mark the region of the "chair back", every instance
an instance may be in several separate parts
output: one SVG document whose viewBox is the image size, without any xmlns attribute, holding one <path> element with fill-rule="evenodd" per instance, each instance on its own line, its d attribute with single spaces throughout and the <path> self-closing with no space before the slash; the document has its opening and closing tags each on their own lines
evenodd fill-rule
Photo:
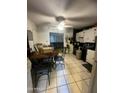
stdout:
<svg viewBox="0 0 124 93">
<path fill-rule="evenodd" d="M 39 53 L 39 50 L 36 43 L 34 46 L 35 51 Z"/>
</svg>

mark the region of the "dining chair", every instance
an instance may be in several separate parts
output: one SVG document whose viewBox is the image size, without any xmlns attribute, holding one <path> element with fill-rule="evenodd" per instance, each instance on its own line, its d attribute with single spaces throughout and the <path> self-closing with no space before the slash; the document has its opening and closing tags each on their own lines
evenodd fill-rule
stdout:
<svg viewBox="0 0 124 93">
<path fill-rule="evenodd" d="M 32 64 L 32 70 L 31 68 L 32 78 L 33 84 L 33 88 L 36 88 L 37 86 L 38 81 L 41 76 L 43 75 L 47 75 L 48 76 L 49 86 L 50 84 L 50 70 L 49 65 L 44 64 L 40 64 L 38 61 L 40 60 L 31 60 Z"/>
<path fill-rule="evenodd" d="M 39 53 L 40 52 L 38 48 L 37 44 L 34 44 L 34 46 L 35 52 Z"/>
<path fill-rule="evenodd" d="M 45 58 L 40 60 L 40 62 L 41 64 L 46 65 L 48 66 L 50 73 L 52 70 L 52 62 L 53 62 L 50 56 L 49 58 Z"/>
</svg>

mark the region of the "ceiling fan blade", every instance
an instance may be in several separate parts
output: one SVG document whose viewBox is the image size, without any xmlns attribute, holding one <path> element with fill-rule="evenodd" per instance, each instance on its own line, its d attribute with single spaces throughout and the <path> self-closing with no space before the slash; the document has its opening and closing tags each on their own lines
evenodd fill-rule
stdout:
<svg viewBox="0 0 124 93">
<path fill-rule="evenodd" d="M 63 27 L 73 27 L 70 25 L 66 25 Z"/>
<path fill-rule="evenodd" d="M 53 17 L 42 15 L 42 14 L 30 11 L 27 11 L 27 16 L 31 19 L 32 19 L 33 22 L 37 25 L 41 25 L 42 23 L 46 23 L 55 22 L 55 18 Z"/>
<path fill-rule="evenodd" d="M 42 15 L 48 17 L 54 17 L 57 16 L 53 13 L 48 12 L 39 10 L 37 8 L 37 10 L 31 7 L 30 10 L 28 7 L 28 11 L 34 12 Z"/>
<path fill-rule="evenodd" d="M 74 17 L 66 18 L 66 20 L 73 21 L 79 21 L 79 22 L 83 20 L 84 21 L 93 20 L 98 18 L 95 16 L 90 17 L 89 15 L 89 17 L 87 16 L 84 17 Z"/>
<path fill-rule="evenodd" d="M 55 17 L 56 16 L 56 12 L 54 8 L 53 10 L 53 6 L 50 2 L 49 4 L 47 0 L 36 0 L 38 1 L 32 0 L 27 0 L 27 10 L 30 11 L 41 14 L 42 15 L 50 17 Z M 49 6 L 49 7 L 48 8 L 48 6 Z"/>
</svg>

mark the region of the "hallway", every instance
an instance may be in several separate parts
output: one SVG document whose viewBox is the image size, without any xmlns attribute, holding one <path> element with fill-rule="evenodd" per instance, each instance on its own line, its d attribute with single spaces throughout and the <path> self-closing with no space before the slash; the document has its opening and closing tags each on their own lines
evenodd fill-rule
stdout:
<svg viewBox="0 0 124 93">
<path fill-rule="evenodd" d="M 64 65 L 60 64 L 59 63 L 58 61 L 57 64 L 58 62 L 56 69 L 53 69 L 51 73 L 50 85 L 49 85 L 47 80 L 48 80 L 46 75 L 41 76 L 40 78 L 37 86 L 37 90 L 35 90 L 35 93 L 87 93 L 88 89 L 89 82 L 91 77 L 91 74 L 86 70 L 88 69 L 84 69 L 86 68 L 81 65 L 86 63 L 81 60 L 76 59 L 76 57 L 72 54 L 66 54 L 65 57 L 65 68 Z"/>
</svg>

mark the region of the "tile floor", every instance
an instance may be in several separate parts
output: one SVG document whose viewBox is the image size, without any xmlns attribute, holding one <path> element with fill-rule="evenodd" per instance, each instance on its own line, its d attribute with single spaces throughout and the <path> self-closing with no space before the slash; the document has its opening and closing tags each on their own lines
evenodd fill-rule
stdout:
<svg viewBox="0 0 124 93">
<path fill-rule="evenodd" d="M 86 63 L 81 60 L 77 60 L 75 56 L 76 55 L 70 54 L 66 54 L 65 57 L 65 67 L 57 62 L 58 63 L 56 69 L 53 69 L 51 73 L 51 75 L 50 86 L 48 83 L 47 76 L 45 75 L 40 77 L 37 87 L 37 90 L 36 88 L 35 93 L 88 93 L 88 89 L 89 83 L 91 76 L 91 74 L 81 65 Z"/>
</svg>

